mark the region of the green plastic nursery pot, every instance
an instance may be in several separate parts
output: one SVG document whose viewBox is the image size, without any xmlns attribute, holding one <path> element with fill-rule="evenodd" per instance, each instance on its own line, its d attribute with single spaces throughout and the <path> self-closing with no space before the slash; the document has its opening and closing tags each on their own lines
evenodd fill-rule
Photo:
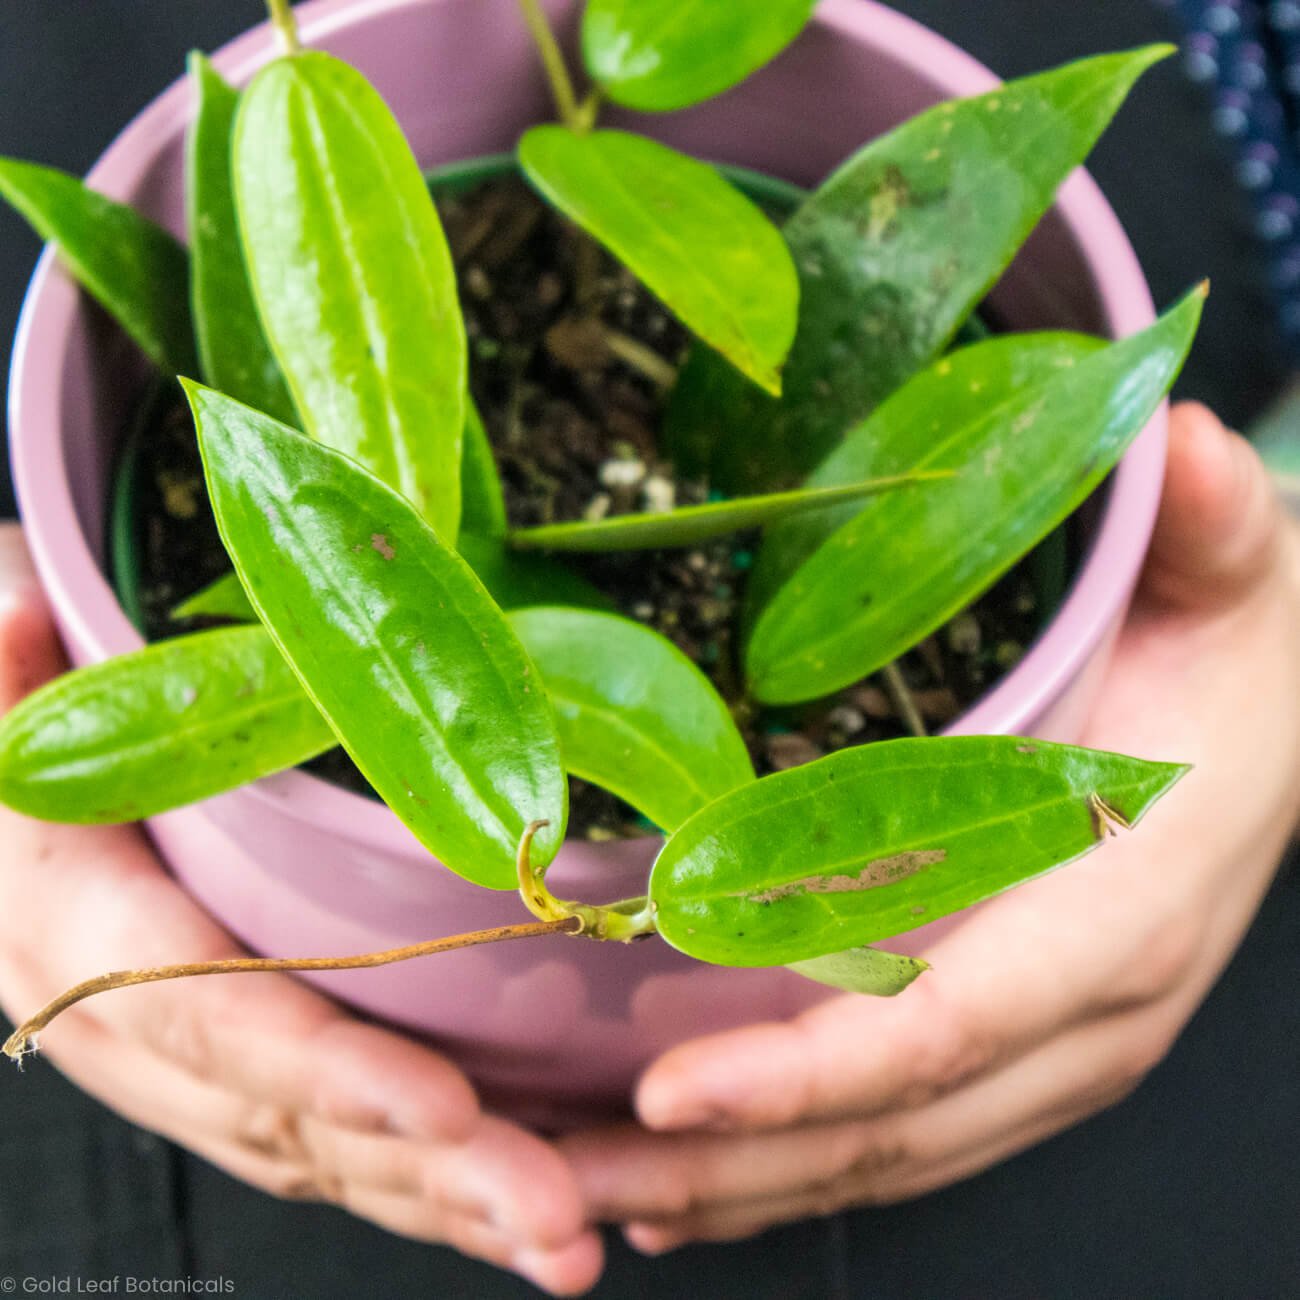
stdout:
<svg viewBox="0 0 1300 1300">
<path fill-rule="evenodd" d="M 321 975 L 314 981 L 364 1013 L 430 1037 L 466 1069 L 496 1107 L 552 1127 L 625 1108 L 635 1074 L 657 1053 L 688 1036 L 796 1013 L 828 992 L 782 969 L 732 970 L 693 963 L 662 943 L 598 944 L 557 937 L 465 951 L 389 968 Z M 219 798 L 152 819 L 148 830 L 179 882 L 251 949 L 280 956 L 348 954 L 524 919 L 517 896 L 479 890 L 434 863 L 384 807 L 293 770 Z M 83 664 L 135 649 L 140 640 L 105 576 L 106 504 L 117 431 L 138 401 L 140 368 L 123 339 L 83 300 L 47 251 L 32 282 L 17 340 L 9 407 L 15 482 L 30 543 L 72 659 Z M 637 127 L 691 152 L 810 185 L 867 139 L 941 99 L 988 89 L 993 75 L 936 35 L 867 0 L 824 0 L 809 28 L 791 48 L 740 88 L 688 111 L 637 120 Z M 352 62 L 379 87 L 426 167 L 507 149 L 527 125 L 550 118 L 547 90 L 513 0 L 321 0 L 298 10 L 304 40 Z M 1084 562 L 1057 616 L 1015 670 L 952 729 L 1074 738 L 1127 604 L 1157 506 L 1164 450 L 1163 413 L 1132 447 L 1095 510 Z M 1057 326 L 1125 336 L 1155 318 L 1140 269 L 1113 215 L 1088 176 L 1079 172 L 993 295 L 998 316 L 1021 328 Z M 129 126 L 96 165 L 90 183 L 179 231 L 183 228 L 181 144 L 192 101 L 188 86 L 178 82 Z M 659 842 L 648 838 L 615 844 L 567 843 L 547 879 L 559 896 L 600 902 L 641 893 Z M 270 34 L 259 27 L 218 52 L 214 63 L 239 84 L 275 52 Z M 549 6 L 571 40 L 576 6 Z M 917 950 L 932 936 L 925 926 L 896 946 Z"/>
</svg>

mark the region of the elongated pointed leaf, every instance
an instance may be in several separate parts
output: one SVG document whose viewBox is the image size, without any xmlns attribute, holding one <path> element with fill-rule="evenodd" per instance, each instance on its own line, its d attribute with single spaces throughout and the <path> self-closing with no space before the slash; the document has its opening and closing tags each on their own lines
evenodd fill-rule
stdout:
<svg viewBox="0 0 1300 1300">
<path fill-rule="evenodd" d="M 203 616 L 227 618 L 240 621 L 256 621 L 257 616 L 236 573 L 230 572 L 215 580 L 183 601 L 170 611 L 169 617 L 174 620 Z"/>
<path fill-rule="evenodd" d="M 542 606 L 512 613 L 509 621 L 537 666 L 556 711 L 566 769 L 620 796 L 661 826 L 671 830 L 714 799 L 755 778 L 745 745 L 726 705 L 696 666 L 663 636 L 629 620 L 610 614 Z"/>
<path fill-rule="evenodd" d="M 407 497 L 444 538 L 455 539 L 460 519 L 460 454 L 464 421 L 466 346 L 451 260 L 431 197 L 399 126 L 376 92 L 358 72 L 324 53 L 308 53 L 268 65 L 244 93 L 235 126 L 233 161 L 237 206 L 246 260 L 263 324 L 309 434 L 355 459 Z"/>
<path fill-rule="evenodd" d="M 728 0 L 588 0 L 582 23 L 582 55 L 589 73 L 615 102 L 641 110 L 672 110 L 702 101 L 734 85 L 775 56 L 797 36 L 809 17 L 813 0 L 765 0 L 754 5 Z"/>
<path fill-rule="evenodd" d="M 970 511 L 984 498 L 982 510 L 997 512 L 1003 476 L 1019 472 L 1019 442 L 1012 431 L 1039 399 L 1042 390 L 1066 370 L 1105 348 L 1105 341 L 1079 333 L 1047 332 L 1007 336 L 962 350 L 922 371 L 883 403 L 873 415 L 852 430 L 808 477 L 805 486 L 823 488 L 880 473 L 906 472 L 922 465 L 939 463 L 960 469 L 967 477 L 961 486 Z M 750 627 L 781 585 L 840 528 L 861 513 L 863 507 L 851 502 L 781 520 L 766 530 L 746 590 L 746 622 Z M 947 526 L 955 493 L 945 491 L 942 517 L 923 519 L 925 532 L 910 541 L 921 546 L 934 528 L 942 534 L 937 544 L 945 552 L 955 534 Z M 1062 463 L 1067 465 L 1071 435 L 1077 435 L 1076 453 L 1083 459 L 1092 453 L 1091 430 L 1070 425 Z M 1058 444 L 1040 426 L 1034 436 L 1039 457 L 1054 456 Z M 1044 491 L 1061 490 L 1065 485 L 1054 478 L 1042 485 Z M 1008 444 L 1018 449 L 1009 460 Z"/>
<path fill-rule="evenodd" d="M 218 393 L 187 383 L 217 522 L 243 583 L 262 621 L 364 775 L 421 842 L 454 871 L 490 888 L 515 887 L 514 853 L 524 828 L 532 819 L 550 819 L 534 844 L 534 865 L 549 863 L 563 839 L 568 802 L 553 714 L 538 676 L 499 609 L 462 559 L 440 540 L 409 503 L 348 458 Z"/>
<path fill-rule="evenodd" d="M 993 340 L 955 354 L 899 393 L 923 427 L 930 410 L 953 408 L 940 393 L 997 378 L 1003 399 L 981 419 L 942 430 L 916 467 L 937 465 L 958 471 L 952 479 L 920 493 L 897 494 L 870 504 L 826 540 L 777 591 L 759 618 L 745 651 L 746 673 L 757 699 L 773 703 L 813 699 L 845 686 L 888 662 L 956 613 L 1074 510 L 1103 479 L 1152 414 L 1180 369 L 1196 330 L 1206 291 L 1198 287 L 1151 327 L 1059 369 L 1034 387 L 1007 392 L 1003 358 L 1015 340 Z"/>
<path fill-rule="evenodd" d="M 1052 200 L 1061 182 L 1086 155 L 1142 71 L 1173 48 L 1154 46 L 1082 61 L 1006 85 L 988 94 L 934 107 L 865 147 L 824 182 L 783 228 L 801 277 L 800 327 L 784 371 L 784 396 L 779 403 L 737 380 L 704 349 L 696 349 L 681 372 L 666 418 L 664 439 L 680 471 L 709 476 L 713 486 L 729 494 L 792 486 L 885 397 L 945 349 L 961 323 L 996 280 Z"/>
<path fill-rule="evenodd" d="M 41 238 L 57 245 L 60 260 L 79 283 L 114 316 L 151 361 L 167 374 L 194 374 L 198 370 L 188 306 L 188 259 L 184 248 L 168 233 L 127 206 L 107 199 L 64 171 L 0 157 L 0 195 L 22 215 Z"/>
<path fill-rule="evenodd" d="M 950 477 L 948 470 L 885 477 L 857 482 L 732 499 L 686 507 L 655 514 L 635 514 L 594 521 L 578 521 L 513 530 L 508 542 L 515 549 L 545 549 L 563 551 L 612 551 L 689 546 L 725 534 L 775 522 L 805 511 L 823 511 L 828 507 Z"/>
<path fill-rule="evenodd" d="M 484 537 L 504 537 L 507 531 L 506 510 L 502 488 L 491 447 L 480 415 L 474 402 L 467 395 L 460 470 L 462 506 L 460 531 Z"/>
<path fill-rule="evenodd" d="M 901 992 L 930 967 L 927 962 L 917 958 L 885 952 L 871 947 L 861 947 L 789 964 L 788 968 L 806 978 L 847 991 L 876 996 L 894 996 Z"/>
<path fill-rule="evenodd" d="M 688 327 L 758 385 L 772 393 L 781 392 L 780 370 L 794 334 L 798 309 L 798 278 L 782 235 L 751 201 L 705 164 L 638 135 L 608 129 L 579 136 L 560 126 L 540 126 L 528 130 L 519 143 L 519 158 L 527 178 L 551 202 L 625 263 Z"/>
<path fill-rule="evenodd" d="M 704 961 L 737 966 L 787 964 L 888 938 L 977 903 L 1092 850 L 1117 819 L 1135 825 L 1151 804 L 1186 772 L 1186 767 L 1013 737 L 955 737 L 891 741 L 851 748 L 735 790 L 698 813 L 670 838 L 653 868 L 649 889 L 661 935 L 673 946 Z"/>
<path fill-rule="evenodd" d="M 239 97 L 199 51 L 191 52 L 188 68 L 197 95 L 197 111 L 188 131 L 186 146 L 186 205 L 192 268 L 190 298 L 203 378 L 211 386 L 286 423 L 295 424 L 298 418 L 281 372 L 264 334 L 252 295 L 240 241 L 231 174 L 231 138 Z"/>
<path fill-rule="evenodd" d="M 26 698 L 0 722 L 0 802 L 35 818 L 87 824 L 131 821 L 215 795 L 317 755 L 336 743 L 332 732 L 262 628 L 217 629 L 172 640 L 64 675 Z"/>
</svg>

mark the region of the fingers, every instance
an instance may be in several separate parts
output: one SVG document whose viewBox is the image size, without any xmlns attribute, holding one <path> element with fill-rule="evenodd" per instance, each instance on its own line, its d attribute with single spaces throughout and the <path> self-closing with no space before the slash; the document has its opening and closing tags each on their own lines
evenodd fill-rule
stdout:
<svg viewBox="0 0 1300 1300">
<path fill-rule="evenodd" d="M 570 1171 L 551 1146 L 503 1121 L 488 1117 L 460 1143 L 418 1141 L 357 1131 L 225 1091 L 155 1059 L 148 1050 L 117 1037 L 75 1011 L 68 1016 L 53 1062 L 68 1076 L 95 1093 L 126 1118 L 180 1142 L 234 1176 L 276 1197 L 330 1201 L 419 1240 L 445 1242 L 502 1266 L 525 1272 L 542 1286 L 562 1294 L 585 1289 L 600 1271 L 600 1250 L 585 1227 L 584 1208 Z"/>
<path fill-rule="evenodd" d="M 1266 471 L 1247 441 L 1225 428 L 1210 410 L 1196 403 L 1181 403 L 1171 410 L 1169 450 L 1164 490 L 1142 582 L 1142 596 L 1168 606 L 1205 608 L 1231 600 L 1266 574 L 1276 558 L 1282 534 L 1282 510 Z"/>
<path fill-rule="evenodd" d="M 1020 1060 L 938 1100 L 872 1120 L 821 1124 L 741 1136 L 702 1133 L 657 1135 L 629 1126 L 612 1133 L 579 1135 L 562 1142 L 596 1217 L 644 1225 L 632 1235 L 648 1245 L 644 1224 L 656 1223 L 673 1240 L 748 1234 L 774 1222 L 829 1212 L 847 1205 L 901 1200 L 967 1176 L 1125 1096 L 1162 1056 L 1184 1014 L 1173 1002 L 1120 1018 L 1099 1020 L 1055 1039 Z"/>
</svg>

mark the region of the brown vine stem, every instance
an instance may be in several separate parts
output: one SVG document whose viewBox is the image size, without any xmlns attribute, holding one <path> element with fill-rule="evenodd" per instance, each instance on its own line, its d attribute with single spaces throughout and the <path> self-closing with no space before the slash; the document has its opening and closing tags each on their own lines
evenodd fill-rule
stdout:
<svg viewBox="0 0 1300 1300">
<path fill-rule="evenodd" d="M 206 975 L 238 973 L 361 969 L 393 964 L 429 955 L 491 943 L 562 933 L 579 934 L 584 926 L 579 917 L 565 917 L 559 919 L 497 927 L 351 957 L 291 959 L 265 958 L 240 958 L 112 972 L 80 983 L 59 996 L 15 1030 L 3 1045 L 3 1054 L 15 1060 L 36 1049 L 35 1036 L 62 1012 L 86 998 L 113 989 L 160 981 Z"/>
</svg>

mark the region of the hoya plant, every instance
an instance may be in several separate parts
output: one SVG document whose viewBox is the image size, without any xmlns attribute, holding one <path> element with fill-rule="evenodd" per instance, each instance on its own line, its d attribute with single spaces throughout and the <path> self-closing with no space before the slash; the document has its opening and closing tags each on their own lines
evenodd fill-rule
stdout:
<svg viewBox="0 0 1300 1300">
<path fill-rule="evenodd" d="M 1104 479 L 1171 386 L 1193 338 L 1205 291 L 1198 287 L 1143 332 L 1114 342 L 1061 330 L 971 338 L 960 331 L 1161 46 L 1090 58 L 925 112 L 854 153 L 778 227 L 715 168 L 633 132 L 597 126 L 605 101 L 656 114 L 723 92 L 781 51 L 808 21 L 810 0 L 588 0 L 581 27 L 581 58 L 592 89 L 580 97 L 537 0 L 520 0 L 554 92 L 559 121 L 523 133 L 517 165 L 542 197 L 621 260 L 697 339 L 665 405 L 663 450 L 712 493 L 682 508 L 513 527 L 489 440 L 469 394 L 466 335 L 450 253 L 428 184 L 389 109 L 356 69 L 301 44 L 288 4 L 272 0 L 284 52 L 237 92 L 198 54 L 190 61 L 196 108 L 187 148 L 188 249 L 141 216 L 48 167 L 0 160 L 0 188 L 189 403 L 212 510 L 233 571 L 183 607 L 228 621 L 65 676 L 32 695 L 0 724 L 0 800 L 32 817 L 88 823 L 133 820 L 213 795 L 341 746 L 437 863 L 488 889 L 517 891 L 536 921 L 349 960 L 235 962 L 128 973 L 81 985 L 17 1031 L 5 1050 L 17 1055 L 57 1009 L 112 984 L 217 970 L 374 964 L 450 947 L 554 931 L 613 941 L 654 935 L 705 963 L 788 967 L 838 988 L 893 995 L 926 965 L 870 946 L 975 903 L 1087 853 L 1116 827 L 1134 825 L 1185 769 L 1021 737 L 911 737 L 844 748 L 812 763 L 758 777 L 737 721 L 768 707 L 815 702 L 894 664 L 1058 527 Z M 679 547 L 760 525 L 726 696 L 663 634 L 609 609 L 562 561 L 565 554 Z M 641 896 L 602 905 L 554 898 L 545 877 L 565 838 L 570 774 L 616 793 L 667 836 Z"/>
</svg>

